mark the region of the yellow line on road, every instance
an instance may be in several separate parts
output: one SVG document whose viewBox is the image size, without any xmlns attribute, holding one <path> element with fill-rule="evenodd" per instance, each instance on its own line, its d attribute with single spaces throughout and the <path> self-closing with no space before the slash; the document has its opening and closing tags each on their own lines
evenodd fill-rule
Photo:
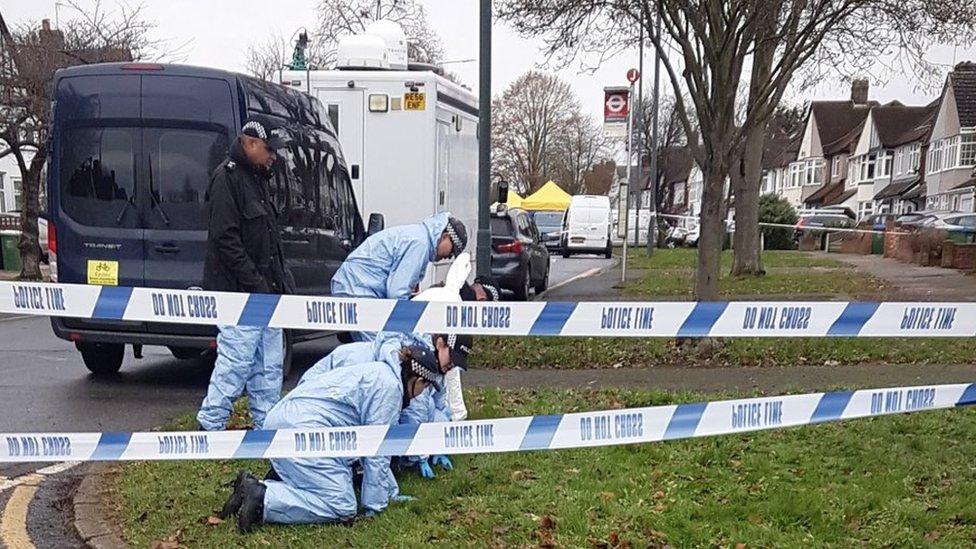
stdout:
<svg viewBox="0 0 976 549">
<path fill-rule="evenodd" d="M 38 485 L 42 479 L 42 475 L 34 474 L 25 476 L 23 484 L 14 489 L 0 519 L 0 542 L 9 549 L 35 549 L 27 530 L 27 518 L 29 506 L 37 491 Z"/>
</svg>

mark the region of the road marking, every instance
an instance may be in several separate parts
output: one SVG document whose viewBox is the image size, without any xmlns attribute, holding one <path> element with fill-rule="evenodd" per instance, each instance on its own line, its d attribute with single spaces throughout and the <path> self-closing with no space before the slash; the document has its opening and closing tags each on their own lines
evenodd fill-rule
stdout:
<svg viewBox="0 0 976 549">
<path fill-rule="evenodd" d="M 30 503 L 33 499 L 38 489 L 38 485 L 44 476 L 35 473 L 20 477 L 23 481 L 13 492 L 0 519 L 0 541 L 9 549 L 35 549 L 27 530 L 27 517 Z"/>
<path fill-rule="evenodd" d="M 6 318 L 0 318 L 0 322 L 4 322 L 20 320 L 25 319 L 34 318 L 34 316 L 32 315 L 20 315 L 22 316 L 18 316 Z"/>
<path fill-rule="evenodd" d="M 616 266 L 618 262 L 615 261 L 611 264 L 601 268 L 599 267 L 590 269 L 557 284 L 551 286 L 545 291 L 535 296 L 536 301 L 541 298 L 551 291 L 559 288 L 576 281 L 601 274 L 607 270 Z"/>
<path fill-rule="evenodd" d="M 0 477 L 0 493 L 1 493 L 11 488 L 15 488 L 29 482 L 35 476 L 43 477 L 55 475 L 71 469 L 81 464 L 83 462 L 64 462 L 42 468 L 32 473 L 27 474 L 11 479 L 4 477 Z"/>
</svg>

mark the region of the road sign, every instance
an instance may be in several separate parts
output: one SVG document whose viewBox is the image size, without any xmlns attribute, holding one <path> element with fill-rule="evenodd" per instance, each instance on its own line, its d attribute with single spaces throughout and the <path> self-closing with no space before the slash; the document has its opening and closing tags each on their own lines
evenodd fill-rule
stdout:
<svg viewBox="0 0 976 549">
<path fill-rule="evenodd" d="M 613 123 L 626 122 L 629 112 L 629 88 L 623 88 L 616 87 L 612 88 L 605 88 L 604 115 L 604 123 Z"/>
<path fill-rule="evenodd" d="M 627 80 L 632 84 L 636 82 L 640 77 L 640 72 L 636 69 L 632 68 L 627 71 Z"/>
</svg>

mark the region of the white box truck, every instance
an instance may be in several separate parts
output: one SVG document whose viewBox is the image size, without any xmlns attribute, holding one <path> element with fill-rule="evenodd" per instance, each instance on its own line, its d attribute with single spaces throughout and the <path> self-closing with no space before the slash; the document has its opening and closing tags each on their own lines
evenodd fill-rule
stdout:
<svg viewBox="0 0 976 549">
<path fill-rule="evenodd" d="M 436 73 L 431 66 L 406 65 L 405 46 L 399 48 L 380 37 L 368 35 L 350 36 L 340 42 L 336 70 L 282 71 L 281 84 L 308 93 L 322 102 L 336 130 L 344 152 L 360 213 L 382 212 L 387 227 L 415 223 L 434 213 L 449 211 L 464 223 L 468 231 L 468 251 L 476 258 L 478 206 L 478 100 L 467 90 Z M 450 261 L 436 264 L 424 279 L 424 287 L 445 278 Z M 402 40 L 402 31 L 397 28 L 383 27 L 388 39 Z"/>
</svg>

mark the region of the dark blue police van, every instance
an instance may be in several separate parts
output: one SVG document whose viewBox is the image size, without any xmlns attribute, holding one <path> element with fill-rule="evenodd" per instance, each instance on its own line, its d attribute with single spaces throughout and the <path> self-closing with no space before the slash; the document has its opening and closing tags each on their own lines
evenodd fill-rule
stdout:
<svg viewBox="0 0 976 549">
<path fill-rule="evenodd" d="M 182 289 L 201 287 L 207 238 L 206 194 L 212 172 L 224 158 L 250 111 L 276 117 L 287 130 L 288 148 L 280 152 L 270 187 L 278 209 L 286 262 L 301 294 L 328 295 L 332 276 L 348 253 L 366 237 L 335 129 L 319 100 L 266 81 L 219 70 L 166 64 L 118 63 L 74 67 L 56 72 L 48 174 L 49 246 L 57 265 L 51 269 L 58 282 Z M 142 345 L 166 345 L 177 358 L 193 358 L 216 346 L 214 327 L 159 323 L 52 318 L 55 335 L 74 342 L 89 370 L 99 375 L 118 372 L 128 343 L 140 357 Z M 298 332 L 287 338 L 286 361 L 290 361 L 290 343 L 313 335 Z M 371 216 L 371 230 L 382 228 L 382 216 Z"/>
</svg>

